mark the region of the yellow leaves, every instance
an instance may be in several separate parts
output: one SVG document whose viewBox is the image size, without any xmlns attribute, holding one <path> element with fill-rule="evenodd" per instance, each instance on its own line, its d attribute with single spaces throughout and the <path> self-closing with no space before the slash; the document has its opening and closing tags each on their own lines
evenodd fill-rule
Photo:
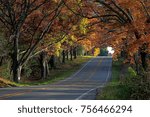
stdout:
<svg viewBox="0 0 150 117">
<path fill-rule="evenodd" d="M 80 30 L 81 34 L 86 34 L 87 32 L 87 26 L 89 22 L 87 18 L 83 18 L 80 23 Z"/>
<path fill-rule="evenodd" d="M 76 0 L 77 4 L 81 4 L 82 0 Z"/>
<path fill-rule="evenodd" d="M 72 30 L 76 30 L 77 28 L 77 26 L 75 24 L 72 28 Z"/>
<path fill-rule="evenodd" d="M 60 56 L 60 52 L 59 52 L 61 49 L 61 43 L 59 42 L 60 43 L 56 43 L 54 47 L 55 49 L 54 53 L 56 56 Z"/>
<path fill-rule="evenodd" d="M 94 48 L 94 56 L 98 56 L 100 53 L 100 48 Z"/>
<path fill-rule="evenodd" d="M 89 21 L 87 18 L 83 18 L 81 22 L 81 24 L 86 25 L 90 22 Z"/>
<path fill-rule="evenodd" d="M 58 49 L 62 48 L 61 47 L 61 43 L 59 42 L 55 44 L 55 47 Z"/>
<path fill-rule="evenodd" d="M 71 40 L 73 41 L 77 41 L 77 37 L 76 39 L 75 35 L 71 35 Z"/>
</svg>

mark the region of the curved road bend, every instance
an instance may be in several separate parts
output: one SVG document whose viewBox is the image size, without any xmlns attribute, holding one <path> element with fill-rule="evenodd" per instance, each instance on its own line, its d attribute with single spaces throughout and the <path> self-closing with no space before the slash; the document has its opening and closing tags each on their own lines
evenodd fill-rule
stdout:
<svg viewBox="0 0 150 117">
<path fill-rule="evenodd" d="M 92 59 L 88 62 L 78 71 L 73 75 L 65 80 L 52 84 L 48 85 L 35 86 L 27 87 L 23 87 L 5 88 L 1 88 L 0 91 L 0 100 L 87 100 L 94 100 L 97 92 L 96 89 L 101 88 L 103 88 L 107 82 L 111 79 L 112 58 L 110 57 L 105 56 L 103 57 L 97 57 Z"/>
</svg>

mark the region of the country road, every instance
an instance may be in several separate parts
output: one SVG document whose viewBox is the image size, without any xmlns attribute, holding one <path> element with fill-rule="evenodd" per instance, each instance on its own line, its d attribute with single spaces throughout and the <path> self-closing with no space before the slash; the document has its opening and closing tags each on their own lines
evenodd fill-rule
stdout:
<svg viewBox="0 0 150 117">
<path fill-rule="evenodd" d="M 1 88 L 0 91 L 0 100 L 94 100 L 96 96 L 97 90 L 103 88 L 107 82 L 111 79 L 112 58 L 111 57 L 107 57 L 103 56 L 105 57 L 97 57 L 90 60 L 90 61 L 83 65 L 84 66 L 73 75 L 65 80 L 55 83 L 48 85 L 33 86 L 27 87 L 23 87 L 5 88 Z"/>
</svg>

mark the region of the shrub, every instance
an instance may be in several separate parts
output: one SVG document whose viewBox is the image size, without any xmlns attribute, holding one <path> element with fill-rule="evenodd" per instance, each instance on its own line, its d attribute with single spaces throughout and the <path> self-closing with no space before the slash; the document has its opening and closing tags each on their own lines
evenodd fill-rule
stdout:
<svg viewBox="0 0 150 117">
<path fill-rule="evenodd" d="M 132 78 L 136 77 L 137 75 L 136 71 L 131 67 L 128 68 L 129 77 Z"/>
<path fill-rule="evenodd" d="M 150 81 L 148 79 L 147 75 L 145 74 L 141 76 L 135 76 L 131 78 L 127 78 L 123 84 L 126 86 L 128 90 L 125 91 L 129 92 L 126 94 L 129 94 L 129 99 L 134 99 L 139 100 L 150 99 Z"/>
<path fill-rule="evenodd" d="M 32 72 L 32 68 L 31 70 L 30 66 L 25 65 L 24 68 L 24 75 L 26 78 L 30 77 L 30 76 Z"/>
</svg>

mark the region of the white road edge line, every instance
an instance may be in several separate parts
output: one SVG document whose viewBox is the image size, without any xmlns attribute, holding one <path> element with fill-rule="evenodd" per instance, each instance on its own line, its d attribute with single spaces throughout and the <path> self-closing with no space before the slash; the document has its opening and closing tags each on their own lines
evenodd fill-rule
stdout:
<svg viewBox="0 0 150 117">
<path fill-rule="evenodd" d="M 94 58 L 92 58 L 92 59 L 88 61 L 85 65 L 74 74 L 72 75 L 70 79 L 75 76 L 83 70 Z"/>
<path fill-rule="evenodd" d="M 107 77 L 105 82 L 107 82 L 109 77 L 110 77 L 110 73 L 112 73 L 110 71 L 112 64 L 110 64 L 108 71 Z"/>
<path fill-rule="evenodd" d="M 99 88 L 103 88 L 104 87 L 104 83 L 102 86 L 99 86 L 88 91 L 83 94 L 74 100 L 80 100 L 81 99 L 89 93 Z"/>
<path fill-rule="evenodd" d="M 95 57 L 93 58 L 83 65 L 83 67 L 82 67 L 75 73 L 70 77 L 67 78 L 67 79 L 59 81 L 58 83 L 57 81 L 58 84 L 69 80 L 71 79 L 76 75 L 82 71 L 90 62 L 96 58 L 98 57 Z M 11 88 L 13 87 L 7 87 L 5 88 L 0 88 L 0 90 L 7 89 L 15 89 L 16 87 Z M 33 88 L 38 87 L 36 85 L 34 86 L 25 86 L 29 88 Z M 19 88 L 22 89 L 26 87 L 17 87 L 17 89 Z M 46 86 L 44 85 L 39 85 L 42 86 Z"/>
<path fill-rule="evenodd" d="M 76 100 L 80 100 L 81 99 L 89 93 L 93 91 L 94 90 L 95 90 L 99 88 L 103 88 L 105 83 L 101 86 L 99 86 L 88 91 L 82 94 L 82 95 L 75 99 Z M 107 82 L 110 75 L 110 71 L 111 65 L 109 67 L 107 76 L 106 80 Z"/>
</svg>

